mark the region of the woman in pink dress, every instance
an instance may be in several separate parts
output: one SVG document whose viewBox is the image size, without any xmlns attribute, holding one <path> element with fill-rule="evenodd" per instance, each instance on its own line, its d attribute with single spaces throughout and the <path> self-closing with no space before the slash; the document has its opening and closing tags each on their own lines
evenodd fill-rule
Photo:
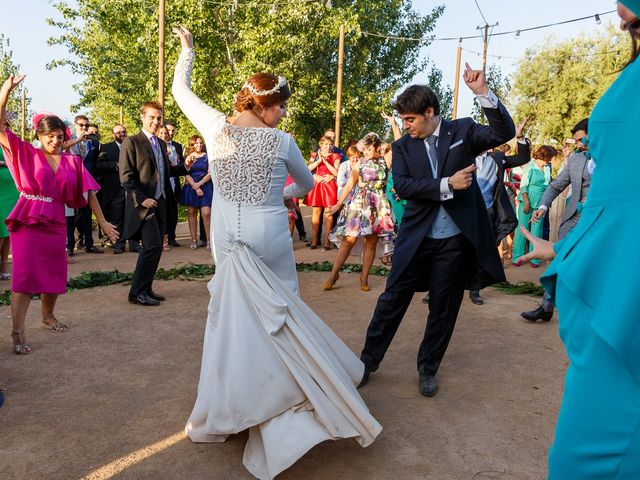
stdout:
<svg viewBox="0 0 640 480">
<path fill-rule="evenodd" d="M 105 220 L 94 193 L 100 187 L 84 168 L 80 157 L 61 151 L 66 135 L 66 126 L 62 120 L 50 114 L 39 119 L 35 132 L 42 147 L 36 148 L 19 138 L 4 127 L 7 101 L 12 90 L 24 79 L 24 75 L 9 77 L 0 90 L 0 143 L 4 151 L 6 162 L 20 194 L 17 204 L 6 220 L 12 245 L 13 263 L 11 310 L 13 325 L 12 335 L 15 354 L 31 354 L 31 348 L 26 341 L 24 330 L 26 314 L 33 294 L 41 294 L 43 325 L 54 332 L 64 332 L 68 328 L 55 318 L 54 309 L 58 295 L 66 292 L 67 270 L 65 204 L 71 208 L 81 208 L 88 203 L 95 215 L 102 230 L 115 242 L 119 236 L 116 228 Z"/>
</svg>

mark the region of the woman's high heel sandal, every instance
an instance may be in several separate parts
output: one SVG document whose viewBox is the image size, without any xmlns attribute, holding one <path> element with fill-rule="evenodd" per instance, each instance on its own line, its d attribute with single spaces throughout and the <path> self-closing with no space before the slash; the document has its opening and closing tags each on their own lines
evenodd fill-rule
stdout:
<svg viewBox="0 0 640 480">
<path fill-rule="evenodd" d="M 363 280 L 363 276 L 361 274 L 360 279 L 360 286 L 361 290 L 366 292 L 370 291 L 370 287 L 369 287 L 367 282 L 366 284 Z"/>
<path fill-rule="evenodd" d="M 323 283 L 323 288 L 325 291 L 332 290 L 335 284 L 338 280 L 339 278 L 339 274 L 336 274 L 335 278 L 325 281 L 324 285 Z"/>
<path fill-rule="evenodd" d="M 13 342 L 13 350 L 15 354 L 20 355 L 26 355 L 32 353 L 32 347 L 24 341 L 24 331 L 18 332 L 13 331 L 11 335 Z"/>
</svg>

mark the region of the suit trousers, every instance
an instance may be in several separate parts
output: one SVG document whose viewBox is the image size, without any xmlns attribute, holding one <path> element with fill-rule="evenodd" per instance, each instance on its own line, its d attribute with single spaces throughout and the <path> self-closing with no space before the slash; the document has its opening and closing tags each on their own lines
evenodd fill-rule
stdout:
<svg viewBox="0 0 640 480">
<path fill-rule="evenodd" d="M 469 282 L 469 290 L 478 292 L 482 289 L 480 287 L 482 278 L 480 270 L 477 270 L 472 278 Z M 490 209 L 488 207 L 487 211 L 489 218 L 490 225 L 495 229 L 494 225 L 496 217 L 496 207 L 495 202 Z"/>
<path fill-rule="evenodd" d="M 176 242 L 176 231 L 178 220 L 178 200 L 177 200 L 174 192 L 173 191 L 169 193 L 169 197 L 167 200 L 167 221 L 166 232 L 169 242 Z"/>
<path fill-rule="evenodd" d="M 472 246 L 461 234 L 445 239 L 424 238 L 420 246 L 404 276 L 392 284 L 388 283 L 385 290 L 380 296 L 367 332 L 365 345 L 360 358 L 370 368 L 377 366 L 382 360 L 404 316 L 419 285 L 428 285 L 429 295 L 429 312 L 426 329 L 418 352 L 417 363 L 418 370 L 431 375 L 435 375 L 443 358 L 451 338 L 464 293 L 465 281 L 469 263 L 472 259 Z"/>
<path fill-rule="evenodd" d="M 164 232 L 165 233 L 167 213 L 167 204 L 166 199 L 162 198 L 157 200 L 157 207 L 149 210 L 140 228 L 140 237 L 142 241 L 142 247 L 139 253 L 129 294 L 136 296 L 140 294 L 149 292 L 152 288 L 153 279 L 158 267 L 162 252 Z"/>
<path fill-rule="evenodd" d="M 79 238 L 84 240 L 84 244 L 86 249 L 92 248 L 94 244 L 93 236 L 92 231 L 92 210 L 88 205 L 76 210 L 76 226 L 79 233 Z"/>
<path fill-rule="evenodd" d="M 125 196 L 124 190 L 120 190 L 107 202 L 102 202 L 101 207 L 106 220 L 115 226 L 121 235 L 115 244 L 115 248 L 124 248 L 125 242 L 125 238 L 122 234 L 124 227 Z"/>
</svg>

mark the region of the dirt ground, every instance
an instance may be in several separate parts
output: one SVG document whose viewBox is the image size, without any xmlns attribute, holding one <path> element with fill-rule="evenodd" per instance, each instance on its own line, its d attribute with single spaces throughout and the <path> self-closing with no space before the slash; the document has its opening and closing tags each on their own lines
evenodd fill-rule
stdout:
<svg viewBox="0 0 640 480">
<path fill-rule="evenodd" d="M 0 410 L 0 479 L 251 479 L 241 463 L 246 434 L 235 435 L 222 444 L 193 444 L 182 432 L 195 398 L 208 299 L 205 281 L 158 281 L 154 288 L 168 297 L 161 308 L 144 308 L 126 303 L 128 286 L 120 285 L 76 291 L 60 297 L 56 315 L 70 326 L 68 333 L 56 334 L 40 328 L 39 301 L 34 301 L 28 315 L 27 334 L 35 353 L 17 357 L 11 350 L 9 306 L 0 307 L 1 330 L 0 341 L 0 386 L 7 387 L 5 404 Z M 530 324 L 519 319 L 519 312 L 534 307 L 537 299 L 524 296 L 508 296 L 489 288 L 483 292 L 487 304 L 477 307 L 465 298 L 454 336 L 439 372 L 440 393 L 431 399 L 419 395 L 415 359 L 428 311 L 417 294 L 381 367 L 361 393 L 384 430 L 372 446 L 362 450 L 353 440 L 322 443 L 277 478 L 282 479 L 447 479 L 546 479 L 546 458 L 560 401 L 567 361 L 557 333 L 557 318 L 549 324 Z M 326 273 L 299 273 L 302 297 L 356 353 L 360 353 L 367 325 L 386 279 L 371 276 L 371 292 L 361 292 L 356 274 L 343 274 L 334 291 L 321 290 Z M 133 270 L 137 255 L 129 253 L 116 256 L 109 251 L 103 255 L 78 254 L 69 275 L 91 270 Z M 182 246 L 162 255 L 161 266 L 207 262 L 210 254 L 204 249 L 188 250 L 185 224 L 180 226 Z M 310 250 L 295 240 L 297 262 L 333 260 L 336 251 Z M 536 280 L 542 269 L 506 267 L 510 281 Z M 7 282 L 0 282 L 0 289 L 10 288 Z"/>
</svg>

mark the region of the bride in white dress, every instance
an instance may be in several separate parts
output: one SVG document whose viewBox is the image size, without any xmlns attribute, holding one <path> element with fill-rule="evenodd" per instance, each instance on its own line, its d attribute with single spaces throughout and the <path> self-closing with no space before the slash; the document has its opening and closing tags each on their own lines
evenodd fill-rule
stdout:
<svg viewBox="0 0 640 480">
<path fill-rule="evenodd" d="M 205 140 L 214 184 L 211 224 L 216 273 L 208 285 L 211 296 L 205 333 L 201 370 L 196 402 L 186 427 L 187 434 L 195 442 L 222 442 L 228 435 L 250 429 L 242 463 L 258 479 L 271 479 L 294 463 L 311 448 L 322 441 L 353 437 L 364 447 L 372 443 L 382 428 L 370 413 L 355 387 L 363 377 L 364 365 L 299 297 L 297 276 L 284 199 L 301 196 L 313 187 L 313 178 L 295 141 L 287 134 L 274 128 L 285 114 L 290 91 L 285 79 L 268 74 L 257 74 L 250 78 L 238 95 L 236 106 L 239 116 L 231 118 L 205 104 L 189 88 L 194 55 L 192 36 L 184 27 L 172 29 L 183 45 L 173 78 L 173 94 L 177 103 Z M 295 182 L 283 188 L 289 173 Z"/>
</svg>

